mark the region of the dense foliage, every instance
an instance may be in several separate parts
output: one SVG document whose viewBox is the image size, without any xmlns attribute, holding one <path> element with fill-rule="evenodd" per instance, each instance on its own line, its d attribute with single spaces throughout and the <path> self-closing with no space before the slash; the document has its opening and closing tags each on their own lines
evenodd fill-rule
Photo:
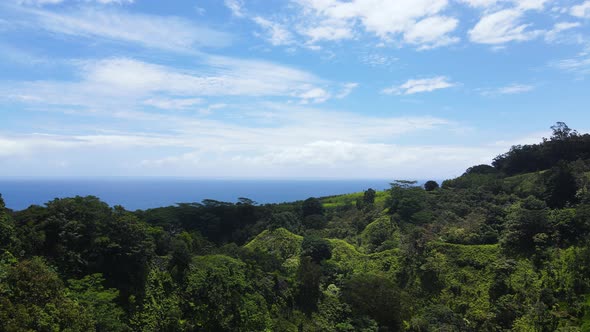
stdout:
<svg viewBox="0 0 590 332">
<path fill-rule="evenodd" d="M 111 207 L 92 196 L 59 199 L 21 211 L 9 211 L 0 197 L 0 331 L 590 331 L 590 135 L 581 135 L 558 122 L 552 137 L 537 145 L 516 146 L 489 165 L 474 165 L 458 178 L 438 183 L 429 180 L 422 188 L 411 181 L 395 181 L 387 192 L 369 189 L 365 192 L 289 203 L 261 205 L 242 197 L 235 203 L 209 201 L 131 212 L 119 206 Z"/>
</svg>

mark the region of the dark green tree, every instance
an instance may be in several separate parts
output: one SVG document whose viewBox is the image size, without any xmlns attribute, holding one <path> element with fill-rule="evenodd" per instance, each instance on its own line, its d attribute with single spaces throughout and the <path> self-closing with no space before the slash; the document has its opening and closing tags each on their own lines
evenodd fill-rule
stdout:
<svg viewBox="0 0 590 332">
<path fill-rule="evenodd" d="M 297 297 L 297 302 L 301 310 L 308 315 L 317 310 L 317 306 L 321 293 L 320 288 L 320 281 L 322 273 L 320 265 L 313 261 L 312 257 L 306 256 L 302 256 L 297 273 L 298 286 Z"/>
<path fill-rule="evenodd" d="M 519 206 L 513 206 L 507 217 L 506 225 L 506 229 L 501 240 L 501 244 L 506 251 L 512 254 L 519 255 L 528 255 L 533 254 L 536 248 L 541 248 L 547 245 L 550 238 L 551 229 L 548 220 L 548 210 L 544 202 L 529 195 Z"/>
<path fill-rule="evenodd" d="M 4 278 L 0 282 L 0 290 L 4 290 L 0 297 L 0 331 L 95 331 L 95 326 L 92 317 L 84 307 L 69 297 L 63 283 L 55 271 L 50 268 L 42 258 L 35 257 L 29 260 L 24 260 L 9 268 Z"/>
<path fill-rule="evenodd" d="M 105 281 L 101 274 L 92 274 L 78 280 L 73 279 L 68 281 L 69 287 L 71 291 L 70 296 L 83 306 L 92 317 L 96 331 L 113 332 L 124 331 L 128 331 L 128 327 L 125 323 L 126 318 L 124 310 L 117 304 L 119 293 L 116 289 L 107 289 L 103 286 Z"/>
<path fill-rule="evenodd" d="M 439 185 L 436 181 L 430 180 L 424 184 L 424 189 L 427 191 L 431 191 L 435 190 L 439 188 Z"/>
<path fill-rule="evenodd" d="M 374 204 L 376 195 L 376 191 L 374 189 L 370 188 L 366 190 L 363 195 L 363 202 L 365 206 Z"/>
<path fill-rule="evenodd" d="M 297 215 L 291 212 L 287 211 L 286 212 L 274 213 L 271 217 L 269 223 L 269 229 L 274 230 L 280 228 L 284 228 L 292 232 L 298 232 L 301 225 L 301 221 Z"/>
<path fill-rule="evenodd" d="M 313 236 L 308 236 L 303 239 L 301 247 L 302 251 L 301 256 L 310 256 L 315 263 L 319 263 L 324 260 L 330 259 L 332 255 L 331 251 L 331 247 L 330 243 L 326 240 L 319 237 Z"/>
<path fill-rule="evenodd" d="M 14 224 L 11 217 L 9 215 L 6 210 L 5 204 L 1 194 L 0 195 L 0 249 L 8 249 L 14 243 L 16 234 Z"/>
<path fill-rule="evenodd" d="M 562 162 L 548 171 L 545 175 L 545 185 L 546 189 L 545 196 L 545 200 L 548 206 L 552 208 L 563 208 L 569 203 L 576 203 L 576 195 L 578 188 L 575 177 L 568 166 Z"/>
<path fill-rule="evenodd" d="M 306 217 L 312 215 L 323 215 L 324 213 L 324 209 L 322 204 L 320 200 L 316 198 L 312 197 L 310 197 L 303 202 L 302 209 L 302 213 L 303 217 Z"/>
<path fill-rule="evenodd" d="M 305 217 L 303 221 L 303 226 L 308 229 L 321 229 L 325 227 L 327 223 L 326 217 L 324 215 L 318 214 L 313 214 Z"/>
<path fill-rule="evenodd" d="M 346 302 L 351 305 L 354 313 L 358 315 L 366 315 L 377 321 L 383 331 L 399 331 L 401 328 L 401 320 L 400 316 L 401 308 L 399 291 L 395 283 L 383 276 L 371 273 L 359 274 L 346 281 L 342 289 L 342 295 Z"/>
</svg>

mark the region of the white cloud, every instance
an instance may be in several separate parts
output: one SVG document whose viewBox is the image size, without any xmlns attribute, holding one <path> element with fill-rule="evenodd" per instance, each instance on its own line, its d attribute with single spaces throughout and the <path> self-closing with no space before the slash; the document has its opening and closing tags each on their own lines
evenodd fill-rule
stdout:
<svg viewBox="0 0 590 332">
<path fill-rule="evenodd" d="M 15 1 L 19 4 L 24 5 L 35 5 L 39 6 L 46 5 L 59 4 L 65 1 L 63 0 L 19 0 Z"/>
<path fill-rule="evenodd" d="M 306 104 L 310 102 L 316 103 L 320 103 L 324 102 L 330 98 L 331 96 L 327 91 L 321 88 L 316 87 L 304 92 L 297 95 L 301 100 L 302 104 Z"/>
<path fill-rule="evenodd" d="M 143 102 L 146 105 L 151 106 L 162 109 L 169 110 L 185 110 L 191 108 L 204 102 L 204 100 L 200 98 L 151 98 Z"/>
<path fill-rule="evenodd" d="M 227 8 L 231 10 L 232 15 L 236 16 L 237 17 L 242 17 L 246 14 L 243 13 L 243 1 L 239 0 L 225 0 L 224 3 Z"/>
<path fill-rule="evenodd" d="M 469 5 L 469 6 L 477 8 L 485 8 L 490 7 L 497 4 L 499 0 L 459 0 L 462 2 Z"/>
<path fill-rule="evenodd" d="M 37 6 L 50 5 L 54 5 L 64 3 L 69 1 L 67 0 L 16 0 L 16 4 L 17 3 L 21 5 L 32 5 Z M 109 4 L 129 4 L 134 3 L 134 0 L 72 0 L 69 2 L 83 2 L 88 3 Z"/>
<path fill-rule="evenodd" d="M 81 61 L 77 63 L 80 81 L 42 81 L 14 83 L 6 82 L 0 85 L 0 99 L 11 99 L 26 103 L 53 105 L 71 105 L 96 107 L 97 103 L 101 105 L 109 104 L 118 108 L 148 101 L 151 105 L 165 109 L 188 107 L 187 103 L 192 103 L 205 96 L 281 97 L 288 98 L 296 97 L 305 102 L 323 102 L 330 98 L 332 93 L 326 89 L 335 90 L 339 88 L 333 83 L 327 82 L 306 71 L 265 61 L 243 60 L 218 56 L 205 56 L 202 60 L 202 69 L 185 70 L 126 58 L 111 58 L 94 61 Z"/>
<path fill-rule="evenodd" d="M 503 94 L 518 94 L 532 91 L 535 87 L 531 85 L 517 84 L 513 84 L 508 86 L 504 87 L 498 89 L 498 93 Z"/>
<path fill-rule="evenodd" d="M 450 82 L 448 78 L 444 76 L 438 76 L 430 78 L 422 79 L 411 79 L 399 86 L 395 86 L 381 90 L 385 94 L 408 95 L 418 93 L 426 92 L 430 92 L 441 89 L 449 88 L 454 86 L 457 84 Z"/>
<path fill-rule="evenodd" d="M 578 22 L 559 22 L 561 23 L 556 23 L 552 29 L 546 32 L 545 37 L 545 38 L 547 42 L 551 42 L 560 41 L 560 40 L 568 37 L 567 35 L 563 35 L 562 32 L 570 30 L 576 28 L 580 27 L 582 25 Z"/>
<path fill-rule="evenodd" d="M 40 161 L 44 166 L 43 174 L 51 174 L 47 164 L 48 155 L 63 160 L 74 168 L 64 171 L 87 172 L 94 175 L 107 169 L 118 174 L 149 175 L 172 174 L 190 176 L 240 176 L 271 177 L 277 175 L 284 178 L 301 176 L 366 178 L 385 176 L 387 172 L 406 172 L 415 168 L 413 160 L 418 157 L 412 149 L 421 150 L 423 147 L 404 147 L 391 143 L 376 143 L 389 141 L 407 133 L 426 133 L 432 130 L 445 131 L 454 126 L 444 119 L 429 117 L 374 117 L 350 113 L 325 111 L 284 104 L 262 104 L 255 107 L 256 111 L 244 113 L 252 120 L 269 118 L 270 122 L 231 123 L 223 120 L 208 120 L 192 117 L 186 112 L 163 116 L 151 113 L 144 115 L 130 114 L 128 120 L 140 128 L 150 128 L 151 132 L 162 132 L 166 134 L 124 133 L 102 128 L 103 132 L 98 132 L 97 125 L 82 134 L 65 135 L 61 134 L 0 135 L 0 158 L 11 158 L 11 165 L 33 165 Z M 322 166 L 308 174 L 310 165 Z M 89 169 L 80 167 L 80 163 L 88 163 L 92 165 Z M 440 147 L 445 152 L 463 149 Z M 26 168 L 15 168 L 14 172 L 28 172 Z M 357 173 L 361 164 L 367 173 Z M 457 167 L 457 161 L 450 163 L 449 169 Z M 452 160 L 459 156 L 451 154 L 445 159 Z M 426 147 L 434 154 L 438 147 Z M 8 166 L 2 168 L 4 174 L 13 174 L 7 171 Z M 111 126 L 117 127 L 116 122 L 111 122 Z"/>
<path fill-rule="evenodd" d="M 309 39 L 307 43 L 312 45 L 319 41 L 335 41 L 347 39 L 351 39 L 354 37 L 354 33 L 351 27 L 340 20 L 325 20 L 313 26 L 300 26 L 298 30 L 300 34 L 304 35 Z"/>
<path fill-rule="evenodd" d="M 360 58 L 361 62 L 370 66 L 375 67 L 388 67 L 399 61 L 399 58 L 381 54 L 375 54 L 367 54 L 363 56 Z"/>
<path fill-rule="evenodd" d="M 487 89 L 481 90 L 481 94 L 485 96 L 506 95 L 520 94 L 532 91 L 536 88 L 532 85 L 514 83 L 503 87 L 492 89 Z"/>
<path fill-rule="evenodd" d="M 473 29 L 468 32 L 471 42 L 487 44 L 501 44 L 514 41 L 524 41 L 532 39 L 540 35 L 541 31 L 528 31 L 529 24 L 521 24 L 521 20 L 524 13 L 523 11 L 514 9 L 506 9 L 483 16 Z"/>
<path fill-rule="evenodd" d="M 90 8 L 85 8 L 73 10 L 64 10 L 57 12 L 38 9 L 23 9 L 19 11 L 25 14 L 29 20 L 28 24 L 54 33 L 93 38 L 102 38 L 110 40 L 129 42 L 147 47 L 176 51 L 190 51 L 197 47 L 203 47 L 207 46 L 216 47 L 228 45 L 231 39 L 228 34 L 203 27 L 198 26 L 191 22 L 182 18 L 130 13 L 117 10 Z"/>
<path fill-rule="evenodd" d="M 253 18 L 253 21 L 263 28 L 266 32 L 268 36 L 267 38 L 270 43 L 275 46 L 284 45 L 288 45 L 293 43 L 293 37 L 290 31 L 280 23 L 271 21 L 258 16 Z"/>
<path fill-rule="evenodd" d="M 590 75 L 590 57 L 586 53 L 577 57 L 567 59 L 563 59 L 558 61 L 552 62 L 550 65 L 561 70 L 575 74 L 581 76 Z"/>
<path fill-rule="evenodd" d="M 352 83 L 346 83 L 344 84 L 342 89 L 336 96 L 336 98 L 341 99 L 346 97 L 351 94 L 353 90 L 357 88 L 359 84 L 351 82 Z"/>
<path fill-rule="evenodd" d="M 439 15 L 448 5 L 448 0 L 425 0 L 403 1 L 373 0 L 354 0 L 350 1 L 328 0 L 319 1 L 313 0 L 295 0 L 302 7 L 302 15 L 299 32 L 307 38 L 309 43 L 349 39 L 362 30 L 373 34 L 387 42 L 402 40 L 408 43 L 426 48 L 447 45 L 457 40 L 448 35 L 456 29 L 457 23 L 456 19 Z"/>
<path fill-rule="evenodd" d="M 418 22 L 408 29 L 404 34 L 404 40 L 411 44 L 419 45 L 424 49 L 439 47 L 455 43 L 459 41 L 459 38 L 455 37 L 450 37 L 448 34 L 455 30 L 458 24 L 458 20 L 454 18 L 441 16 L 433 16 L 424 19 Z"/>
<path fill-rule="evenodd" d="M 524 9 L 522 10 L 534 9 L 536 10 L 543 9 L 545 4 L 552 0 L 459 0 L 462 2 L 467 4 L 472 7 L 488 9 L 497 7 L 501 5 L 510 5 L 517 9 Z"/>
<path fill-rule="evenodd" d="M 525 10 L 540 10 L 544 9 L 545 4 L 552 1 L 553 0 L 513 0 L 517 7 L 518 8 Z"/>
<path fill-rule="evenodd" d="M 585 1 L 585 2 L 578 5 L 572 7 L 569 13 L 573 16 L 581 18 L 590 18 L 590 1 Z"/>
</svg>

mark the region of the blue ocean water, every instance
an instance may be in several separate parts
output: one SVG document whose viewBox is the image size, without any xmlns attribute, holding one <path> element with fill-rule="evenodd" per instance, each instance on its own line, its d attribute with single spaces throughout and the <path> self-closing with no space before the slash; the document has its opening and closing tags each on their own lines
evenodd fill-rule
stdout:
<svg viewBox="0 0 590 332">
<path fill-rule="evenodd" d="M 111 205 L 121 205 L 130 210 L 153 208 L 187 202 L 200 202 L 204 199 L 211 199 L 228 202 L 236 202 L 239 197 L 246 197 L 261 204 L 286 202 L 306 199 L 310 197 L 318 197 L 357 192 L 371 188 L 378 190 L 389 188 L 389 180 L 213 180 L 150 178 L 105 178 L 101 179 L 0 179 L 0 193 L 4 199 L 7 207 L 16 210 L 21 210 L 33 204 L 41 205 L 55 198 L 91 195 L 96 196 Z"/>
</svg>

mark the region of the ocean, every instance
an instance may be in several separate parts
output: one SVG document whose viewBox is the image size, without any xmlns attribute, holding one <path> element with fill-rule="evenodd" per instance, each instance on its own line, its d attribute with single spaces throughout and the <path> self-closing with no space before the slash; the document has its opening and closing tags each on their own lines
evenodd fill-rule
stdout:
<svg viewBox="0 0 590 332">
<path fill-rule="evenodd" d="M 389 188 L 389 180 L 215 180 L 152 178 L 103 178 L 101 179 L 0 179 L 0 193 L 4 199 L 7 207 L 16 210 L 22 210 L 33 204 L 41 205 L 55 198 L 91 195 L 96 196 L 110 205 L 121 205 L 129 210 L 146 209 L 173 205 L 177 203 L 200 202 L 205 199 L 211 199 L 228 202 L 236 202 L 239 197 L 249 198 L 260 204 L 287 202 L 305 199 L 309 197 L 318 197 L 358 192 L 370 188 L 381 190 Z"/>
</svg>

